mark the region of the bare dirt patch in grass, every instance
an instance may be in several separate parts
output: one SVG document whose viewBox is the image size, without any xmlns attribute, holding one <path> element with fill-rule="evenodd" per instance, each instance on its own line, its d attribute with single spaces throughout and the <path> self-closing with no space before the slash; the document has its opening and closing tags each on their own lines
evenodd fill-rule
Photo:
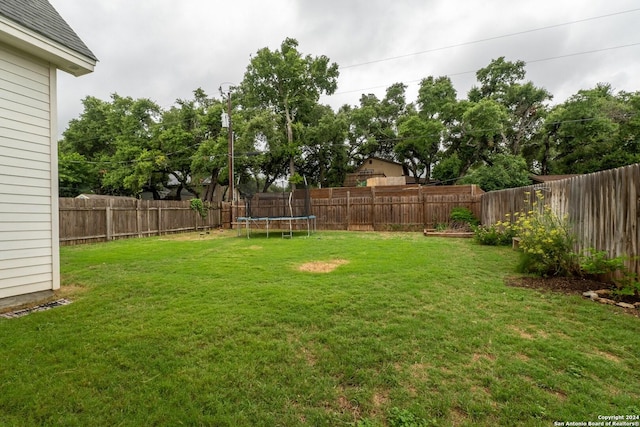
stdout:
<svg viewBox="0 0 640 427">
<path fill-rule="evenodd" d="M 387 390 L 383 390 L 381 391 L 377 391 L 373 396 L 373 404 L 375 408 L 379 408 L 384 406 L 385 405 L 386 405 L 389 400 L 389 391 Z"/>
<path fill-rule="evenodd" d="M 409 372 L 412 378 L 422 381 L 425 381 L 428 377 L 428 365 L 427 365 L 423 363 L 414 363 L 416 364 L 412 364 L 409 368 Z"/>
<path fill-rule="evenodd" d="M 620 363 L 621 361 L 621 359 L 617 356 L 611 353 L 602 351 L 596 351 L 595 353 L 599 356 L 604 358 L 610 361 L 617 362 L 615 363 Z"/>
<path fill-rule="evenodd" d="M 329 261 L 318 261 L 305 263 L 299 266 L 298 270 L 303 272 L 320 273 L 328 273 L 334 271 L 338 267 L 342 265 L 347 264 L 349 261 L 341 259 Z"/>
<path fill-rule="evenodd" d="M 337 403 L 341 413 L 350 413 L 354 419 L 359 419 L 361 416 L 361 411 L 358 405 L 352 402 L 342 393 L 337 399 Z"/>
<path fill-rule="evenodd" d="M 66 298 L 71 298 L 76 296 L 89 290 L 85 286 L 71 285 L 66 285 L 62 286 L 57 290 L 55 292 L 55 299 Z"/>
<path fill-rule="evenodd" d="M 554 396 L 559 400 L 563 402 L 567 400 L 567 395 L 564 391 L 560 390 L 548 390 L 549 393 Z"/>
<path fill-rule="evenodd" d="M 492 362 L 496 360 L 496 357 L 494 355 L 490 354 L 486 354 L 474 353 L 472 357 L 472 362 L 477 362 L 483 359 L 486 360 L 490 361 Z"/>
<path fill-rule="evenodd" d="M 316 357 L 311 351 L 306 348 L 303 347 L 301 350 L 302 355 L 303 355 L 305 360 L 309 366 L 315 366 L 317 362 L 317 358 Z"/>
<path fill-rule="evenodd" d="M 466 424 L 468 422 L 468 418 L 467 414 L 461 409 L 456 407 L 450 411 L 449 416 L 450 421 L 452 426 L 458 426 Z"/>
<path fill-rule="evenodd" d="M 518 328 L 514 326 L 513 325 L 510 329 L 517 333 L 521 338 L 528 340 L 531 340 L 535 337 L 529 333 Z"/>
</svg>

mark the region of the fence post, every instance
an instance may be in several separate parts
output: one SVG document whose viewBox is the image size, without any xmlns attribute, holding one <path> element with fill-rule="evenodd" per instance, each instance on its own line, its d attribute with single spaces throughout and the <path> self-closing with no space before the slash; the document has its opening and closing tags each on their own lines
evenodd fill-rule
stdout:
<svg viewBox="0 0 640 427">
<path fill-rule="evenodd" d="M 351 214 L 350 197 L 350 191 L 347 191 L 347 200 L 346 219 L 346 226 L 347 232 L 350 228 L 350 218 Z"/>
<path fill-rule="evenodd" d="M 138 199 L 136 203 L 136 230 L 139 238 L 143 236 L 142 231 L 142 221 L 141 206 L 142 200 Z"/>
<path fill-rule="evenodd" d="M 161 206 L 158 206 L 158 227 L 157 225 L 158 231 L 158 236 L 161 236 L 161 228 L 162 220 L 162 210 Z"/>
<path fill-rule="evenodd" d="M 113 200 L 109 200 L 109 204 L 107 205 L 105 209 L 106 221 L 106 240 L 108 241 L 112 240 L 113 236 L 113 231 L 112 226 L 113 228 L 112 213 L 112 206 Z"/>
<path fill-rule="evenodd" d="M 231 221 L 230 218 L 230 203 L 228 202 L 221 202 L 221 219 L 222 225 L 224 229 L 231 229 L 232 227 Z"/>
<path fill-rule="evenodd" d="M 427 197 L 426 192 L 422 189 L 421 188 L 420 192 L 422 200 L 423 219 L 423 223 L 424 229 L 428 229 L 429 227 L 428 215 L 429 215 L 427 203 Z"/>
<path fill-rule="evenodd" d="M 376 231 L 376 212 L 377 214 L 376 205 L 376 198 L 375 187 L 371 187 L 371 195 L 372 199 L 371 208 L 371 217 L 372 227 L 373 231 Z"/>
</svg>

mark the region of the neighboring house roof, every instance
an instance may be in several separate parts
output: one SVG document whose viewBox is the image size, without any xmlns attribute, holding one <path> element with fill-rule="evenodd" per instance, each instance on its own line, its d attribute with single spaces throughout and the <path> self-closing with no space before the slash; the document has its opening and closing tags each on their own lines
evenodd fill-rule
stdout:
<svg viewBox="0 0 640 427">
<path fill-rule="evenodd" d="M 37 56 L 47 59 L 65 71 L 75 75 L 82 75 L 92 71 L 97 58 L 47 0 L 1 0 L 0 5 L 0 40 L 16 47 L 33 53 Z"/>
<path fill-rule="evenodd" d="M 394 165 L 403 166 L 403 164 L 401 163 L 390 160 L 384 159 L 379 157 L 371 156 L 373 157 L 368 157 L 357 167 L 361 167 L 365 165 L 366 165 L 369 160 L 376 160 L 382 162 L 383 162 Z"/>
<path fill-rule="evenodd" d="M 578 176 L 580 176 L 580 174 L 567 174 L 563 175 L 532 175 L 530 176 L 531 180 L 535 183 L 544 183 L 566 179 Z"/>
<path fill-rule="evenodd" d="M 356 174 L 362 168 L 366 168 L 368 162 L 374 160 L 378 162 L 387 163 L 387 164 L 402 168 L 403 175 L 408 176 L 409 172 L 405 164 L 398 162 L 378 157 L 372 156 L 363 160 L 363 162 L 356 168 Z"/>
</svg>

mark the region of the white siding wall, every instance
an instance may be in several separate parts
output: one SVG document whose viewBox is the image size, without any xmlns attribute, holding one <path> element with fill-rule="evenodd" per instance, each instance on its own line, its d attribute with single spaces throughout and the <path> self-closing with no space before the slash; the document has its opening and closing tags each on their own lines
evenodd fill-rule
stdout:
<svg viewBox="0 0 640 427">
<path fill-rule="evenodd" d="M 56 69 L 49 64 L 0 44 L 0 298 L 59 288 L 57 204 L 57 148 L 55 140 L 55 111 Z"/>
</svg>

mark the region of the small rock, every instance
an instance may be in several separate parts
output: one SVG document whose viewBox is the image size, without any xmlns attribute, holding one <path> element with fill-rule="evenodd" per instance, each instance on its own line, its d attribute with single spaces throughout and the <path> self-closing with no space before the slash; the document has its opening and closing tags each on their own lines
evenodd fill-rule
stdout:
<svg viewBox="0 0 640 427">
<path fill-rule="evenodd" d="M 612 294 L 610 293 L 612 292 L 608 289 L 599 289 L 601 290 L 596 290 L 595 293 L 599 296 L 601 297 Z"/>
<path fill-rule="evenodd" d="M 618 302 L 616 305 L 623 308 L 628 308 L 632 309 L 636 307 L 634 306 L 636 305 L 623 302 Z"/>
<path fill-rule="evenodd" d="M 585 293 L 584 291 L 582 295 L 587 298 L 591 298 L 592 299 L 597 298 L 600 296 L 596 293 L 598 292 L 590 291 L 586 291 Z"/>
<path fill-rule="evenodd" d="M 593 298 L 593 300 L 601 303 L 611 305 L 615 305 L 616 303 L 616 301 L 610 299 L 595 297 L 597 298 Z"/>
</svg>

